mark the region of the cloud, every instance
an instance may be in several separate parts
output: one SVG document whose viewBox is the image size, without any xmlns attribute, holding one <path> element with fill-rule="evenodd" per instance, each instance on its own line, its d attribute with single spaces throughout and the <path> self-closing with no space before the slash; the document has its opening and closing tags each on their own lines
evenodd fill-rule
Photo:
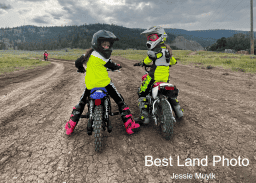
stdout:
<svg viewBox="0 0 256 183">
<path fill-rule="evenodd" d="M 38 16 L 32 19 L 32 23 L 33 22 L 40 24 L 49 24 L 47 20 L 47 18 L 50 16 L 45 15 L 47 16 Z"/>
<path fill-rule="evenodd" d="M 11 4 L 7 5 L 4 3 L 0 3 L 0 9 L 9 10 L 7 9 L 12 9 L 12 6 L 10 5 Z"/>
<path fill-rule="evenodd" d="M 185 21 L 180 14 L 181 10 L 174 8 L 174 5 L 181 6 L 191 1 L 188 0 L 183 0 L 178 3 L 175 0 L 174 2 L 168 1 L 143 0 L 118 1 L 116 0 L 95 0 L 93 1 L 89 1 L 89 5 L 80 5 L 80 7 L 83 6 L 85 10 L 89 12 L 90 16 L 94 18 L 96 21 L 95 23 L 99 22 L 100 23 L 106 23 L 110 24 L 112 23 L 128 27 L 139 28 L 148 28 L 149 26 L 156 25 L 177 21 L 183 21 L 188 22 L 189 15 L 185 17 Z M 70 2 L 71 1 L 66 1 L 66 4 Z"/>
<path fill-rule="evenodd" d="M 23 10 L 19 10 L 18 13 L 21 14 L 25 14 L 30 11 L 32 10 L 29 9 L 21 9 Z"/>
<path fill-rule="evenodd" d="M 5 13 L 5 11 L 1 9 L 0 10 L 0 15 Z"/>
<path fill-rule="evenodd" d="M 63 14 L 61 13 L 49 13 L 55 18 L 53 19 L 58 19 L 59 21 L 61 16 L 62 18 Z"/>
<path fill-rule="evenodd" d="M 112 23 L 130 28 L 147 28 L 153 25 L 165 25 L 166 28 L 179 28 L 189 30 L 221 29 L 225 29 L 237 27 L 236 29 L 250 29 L 250 25 L 246 22 L 250 22 L 250 3 L 244 3 L 240 0 L 225 1 L 221 0 L 211 0 L 206 2 L 205 0 L 166 0 L 162 1 L 148 0 L 0 0 L 1 1 L 0 5 L 1 25 L 10 27 L 19 25 L 23 21 L 19 19 L 33 20 L 29 23 L 38 23 L 41 25 L 50 23 L 54 25 L 60 25 L 64 24 L 69 25 L 76 25 L 100 23 L 112 24 Z M 253 6 L 256 7 L 256 2 Z M 43 15 L 49 15 L 47 17 Z"/>
<path fill-rule="evenodd" d="M 93 5 L 94 3 L 95 2 L 90 0 L 86 1 L 82 1 L 66 0 L 58 0 L 58 2 L 61 7 L 63 11 L 62 13 L 63 15 L 62 19 L 63 18 L 70 20 L 69 24 L 74 25 L 80 25 L 86 23 L 88 24 L 93 23 L 98 23 L 98 22 L 95 18 L 90 12 L 89 9 L 93 9 L 92 3 Z M 98 8 L 96 7 L 95 11 L 97 11 Z"/>
<path fill-rule="evenodd" d="M 66 13 L 64 9 L 62 8 L 55 8 L 53 9 L 45 10 L 45 13 L 50 14 L 54 19 L 59 20 L 60 20 L 60 18 L 64 16 Z"/>
<path fill-rule="evenodd" d="M 27 2 L 36 2 L 49 1 L 47 0 L 20 0 L 18 1 Z"/>
</svg>

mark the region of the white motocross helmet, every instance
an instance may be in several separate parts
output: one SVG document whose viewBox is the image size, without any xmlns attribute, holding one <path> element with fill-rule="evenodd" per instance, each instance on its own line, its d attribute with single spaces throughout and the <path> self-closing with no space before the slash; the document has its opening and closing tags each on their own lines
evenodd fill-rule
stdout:
<svg viewBox="0 0 256 183">
<path fill-rule="evenodd" d="M 165 32 L 165 31 L 162 27 L 158 26 L 154 26 L 149 28 L 148 29 L 141 33 L 141 35 L 146 35 L 147 37 L 152 34 L 157 34 L 159 38 L 158 39 L 154 41 L 148 40 L 146 44 L 146 45 L 148 49 L 152 49 L 154 48 L 160 43 L 164 41 L 166 41 L 167 35 Z"/>
</svg>

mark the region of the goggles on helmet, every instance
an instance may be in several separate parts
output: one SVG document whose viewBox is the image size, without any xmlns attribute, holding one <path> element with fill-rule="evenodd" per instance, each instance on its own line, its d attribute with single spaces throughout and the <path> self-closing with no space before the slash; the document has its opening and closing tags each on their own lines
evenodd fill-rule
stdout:
<svg viewBox="0 0 256 183">
<path fill-rule="evenodd" d="M 155 41 L 159 38 L 158 34 L 151 34 L 147 36 L 147 41 Z"/>
</svg>

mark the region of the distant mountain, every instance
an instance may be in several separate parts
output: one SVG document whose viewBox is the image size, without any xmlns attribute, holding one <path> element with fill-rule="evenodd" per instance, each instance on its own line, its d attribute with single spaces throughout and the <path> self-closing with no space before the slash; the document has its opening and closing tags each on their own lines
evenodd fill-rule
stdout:
<svg viewBox="0 0 256 183">
<path fill-rule="evenodd" d="M 195 51 L 204 50 L 204 49 L 198 42 L 190 40 L 186 40 L 183 36 L 177 36 L 170 45 L 170 46 L 174 46 L 178 48 L 178 49 L 185 50 L 190 50 Z"/>
<path fill-rule="evenodd" d="M 141 35 L 142 29 L 134 29 L 126 28 L 121 26 L 105 24 L 92 24 L 90 25 L 73 26 L 53 27 L 39 27 L 30 25 L 12 28 L 0 29 L 0 44 L 4 45 L 4 47 L 0 45 L 2 49 L 9 49 L 13 47 L 16 49 L 35 50 L 41 50 L 48 49 L 46 50 L 65 48 L 65 47 L 78 48 L 91 48 L 91 40 L 94 33 L 102 29 L 104 29 L 112 32 L 120 39 L 115 44 L 115 49 L 125 49 L 129 48 L 140 49 L 146 49 L 146 40 L 145 36 Z M 168 37 L 170 37 L 167 43 L 171 42 L 170 40 L 175 38 L 175 36 L 168 33 Z"/>
<path fill-rule="evenodd" d="M 209 46 L 213 44 L 219 39 L 223 37 L 231 37 L 235 34 L 241 33 L 246 34 L 250 33 L 247 31 L 228 30 L 218 30 L 220 29 L 212 30 L 205 30 L 189 31 L 182 29 L 165 29 L 166 32 L 172 34 L 176 36 L 183 36 L 185 39 L 195 41 L 197 42 L 204 47 L 205 47 Z M 254 31 L 254 39 L 256 34 Z"/>
<path fill-rule="evenodd" d="M 112 24 L 101 24 L 97 23 L 99 24 L 94 24 L 77 26 L 45 27 L 40 27 L 29 25 L 11 28 L 5 28 L 0 29 L 0 49 L 8 49 L 13 48 L 17 49 L 34 50 L 42 50 L 46 49 L 48 50 L 65 48 L 69 47 L 74 48 L 82 48 L 86 49 L 91 47 L 91 39 L 93 34 L 99 30 L 103 29 L 108 30 L 114 33 L 119 39 L 119 41 L 115 43 L 115 49 L 123 49 L 132 48 L 141 50 L 146 49 L 146 40 L 145 36 L 139 34 L 146 29 L 132 28 L 128 28 Z M 206 47 L 210 46 L 216 42 L 218 38 L 225 37 L 230 37 L 234 35 L 234 34 L 243 33 L 245 34 L 249 32 L 244 31 L 226 30 L 216 30 L 194 31 L 189 31 L 181 29 L 164 29 L 168 35 L 167 43 L 174 46 L 173 42 L 177 36 L 181 36 L 186 39 L 186 43 L 190 42 L 191 45 L 183 48 L 192 50 L 196 48 L 193 47 Z"/>
</svg>

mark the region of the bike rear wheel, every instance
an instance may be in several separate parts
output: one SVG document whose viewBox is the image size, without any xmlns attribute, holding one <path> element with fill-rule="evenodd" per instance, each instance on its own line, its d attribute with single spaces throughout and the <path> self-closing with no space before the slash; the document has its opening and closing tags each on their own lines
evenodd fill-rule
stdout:
<svg viewBox="0 0 256 183">
<path fill-rule="evenodd" d="M 161 115 L 159 116 L 161 124 L 160 125 L 161 131 L 165 139 L 169 140 L 173 135 L 173 128 L 175 120 L 173 116 L 172 111 L 170 108 L 169 103 L 168 101 L 163 99 L 162 101 L 161 99 Z"/>
<path fill-rule="evenodd" d="M 104 134 L 103 125 L 103 106 L 101 105 L 97 106 L 95 106 L 94 113 L 95 114 L 93 124 L 94 128 L 92 129 L 94 129 L 95 143 L 94 141 L 95 145 L 95 151 L 101 151 L 103 148 L 103 137 L 104 139 L 103 132 Z"/>
</svg>

